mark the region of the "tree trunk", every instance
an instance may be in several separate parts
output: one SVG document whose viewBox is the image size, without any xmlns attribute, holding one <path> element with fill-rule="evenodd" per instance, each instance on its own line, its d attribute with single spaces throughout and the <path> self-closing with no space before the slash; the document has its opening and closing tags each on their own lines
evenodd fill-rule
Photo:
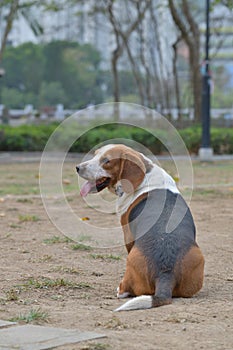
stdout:
<svg viewBox="0 0 233 350">
<path fill-rule="evenodd" d="M 196 122 L 200 122 L 201 120 L 201 99 L 202 97 L 201 92 L 202 86 L 201 81 L 202 83 L 200 68 L 199 61 L 198 61 L 193 57 L 192 56 L 190 51 L 190 60 L 191 72 L 191 76 L 193 92 L 194 113 L 194 121 Z"/>
<path fill-rule="evenodd" d="M 141 77 L 140 78 L 140 74 L 136 67 L 136 64 L 129 47 L 127 40 L 124 37 L 124 41 L 126 48 L 127 52 L 131 65 L 133 74 L 136 81 L 139 93 L 140 98 L 140 102 L 143 106 L 144 104 L 144 90 Z"/>
<path fill-rule="evenodd" d="M 115 114 L 115 119 L 118 120 L 119 118 L 119 111 L 118 104 L 120 96 L 119 87 L 119 83 L 117 66 L 118 60 L 121 56 L 126 45 L 127 50 L 130 51 L 129 47 L 128 42 L 130 36 L 134 31 L 143 19 L 145 15 L 146 10 L 147 10 L 151 0 L 145 0 L 143 9 L 140 9 L 137 14 L 137 17 L 133 23 L 128 26 L 128 29 L 123 32 L 121 28 L 122 28 L 122 24 L 118 20 L 117 16 L 114 13 L 114 0 L 109 0 L 107 7 L 108 14 L 109 20 L 112 26 L 115 35 L 117 48 L 112 52 L 112 66 L 114 90 Z"/>
<path fill-rule="evenodd" d="M 191 77 L 193 95 L 194 111 L 194 116 L 195 122 L 199 122 L 201 118 L 201 84 L 200 61 L 200 31 L 194 17 L 191 12 L 191 8 L 187 0 L 182 0 L 180 9 L 178 11 L 175 5 L 174 0 L 168 0 L 170 10 L 173 20 L 180 32 L 182 37 L 189 49 L 189 61 Z"/>
<path fill-rule="evenodd" d="M 152 65 L 153 63 L 155 75 L 157 79 L 157 83 L 158 87 L 154 89 L 157 90 L 157 93 L 159 100 L 157 103 L 159 102 L 161 108 L 161 112 L 166 106 L 166 100 L 167 102 L 166 93 L 166 88 L 164 78 L 163 69 L 160 67 L 164 67 L 164 62 L 162 53 L 162 49 L 160 39 L 159 31 L 158 26 L 159 28 L 157 17 L 156 17 L 154 12 L 153 3 L 151 3 L 150 10 L 150 15 L 154 30 L 153 30 L 155 38 L 155 42 L 157 51 L 158 52 L 159 62 L 156 62 L 155 57 L 152 49 L 151 51 Z"/>
<path fill-rule="evenodd" d="M 175 87 L 176 105 L 176 106 L 178 110 L 178 122 L 181 122 L 182 119 L 181 108 L 180 94 L 179 83 L 177 67 L 177 46 L 180 40 L 180 38 L 179 37 L 173 45 L 173 49 L 174 53 L 173 58 L 173 72 Z"/>
<path fill-rule="evenodd" d="M 117 65 L 119 57 L 116 53 L 116 50 L 115 50 L 112 55 L 112 60 L 111 60 L 113 76 L 113 88 L 114 102 L 119 102 L 119 79 Z"/>
<path fill-rule="evenodd" d="M 3 55 L 3 52 L 5 48 L 7 41 L 8 36 L 11 30 L 14 19 L 18 8 L 19 2 L 19 0 L 13 0 L 11 3 L 9 12 L 7 16 L 6 17 L 6 25 L 1 42 L 0 49 L 0 63 L 1 63 Z"/>
<path fill-rule="evenodd" d="M 118 121 L 119 119 L 119 104 L 118 106 L 119 100 L 119 78 L 117 66 L 119 55 L 118 57 L 117 50 L 114 50 L 112 54 L 112 58 L 111 63 L 112 67 L 113 79 L 113 87 L 114 105 L 114 115 L 113 117 L 115 121 Z"/>
</svg>

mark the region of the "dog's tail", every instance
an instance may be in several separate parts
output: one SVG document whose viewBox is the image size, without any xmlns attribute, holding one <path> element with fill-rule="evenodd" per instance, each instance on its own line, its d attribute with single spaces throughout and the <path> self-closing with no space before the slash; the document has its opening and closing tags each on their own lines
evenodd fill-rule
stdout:
<svg viewBox="0 0 233 350">
<path fill-rule="evenodd" d="M 172 303 L 172 292 L 174 284 L 174 280 L 172 274 L 168 274 L 164 273 L 156 282 L 156 291 L 155 295 L 144 295 L 136 297 L 130 300 L 121 306 L 114 310 L 115 311 L 125 311 L 143 309 L 147 309 L 160 306 L 167 305 Z"/>
<path fill-rule="evenodd" d="M 155 307 L 157 307 L 170 304 L 172 303 L 172 299 L 170 298 L 163 298 L 155 296 L 145 295 L 141 295 L 143 296 L 136 297 L 128 301 L 127 302 L 116 309 L 113 311 L 126 311 L 144 309 L 149 309 Z"/>
<path fill-rule="evenodd" d="M 130 300 L 122 305 L 113 311 L 124 311 L 142 309 L 147 309 L 152 308 L 152 304 L 153 296 L 143 295 L 138 297 L 137 297 Z"/>
</svg>

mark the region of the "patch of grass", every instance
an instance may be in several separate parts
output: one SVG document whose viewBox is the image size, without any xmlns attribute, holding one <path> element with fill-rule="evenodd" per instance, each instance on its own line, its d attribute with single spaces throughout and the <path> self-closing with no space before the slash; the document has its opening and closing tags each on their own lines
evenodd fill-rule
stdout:
<svg viewBox="0 0 233 350">
<path fill-rule="evenodd" d="M 48 238 L 43 240 L 43 243 L 48 244 L 64 243 L 68 243 L 73 242 L 70 238 L 66 237 L 54 236 L 50 238 Z"/>
<path fill-rule="evenodd" d="M 9 301 L 17 301 L 18 299 L 19 290 L 11 289 L 7 291 L 6 292 L 6 300 Z"/>
<path fill-rule="evenodd" d="M 30 199 L 26 198 L 21 198 L 17 199 L 17 202 L 22 203 L 32 203 L 34 202 Z"/>
<path fill-rule="evenodd" d="M 90 285 L 84 282 L 76 283 L 72 281 L 64 279 L 52 279 L 43 277 L 39 279 L 30 278 L 21 286 L 27 289 L 33 288 L 36 289 L 54 289 L 62 287 L 70 289 L 85 289 L 92 288 Z"/>
<path fill-rule="evenodd" d="M 16 184 L 9 184 L 5 187 L 0 189 L 0 195 L 9 195 L 7 194 L 16 195 L 24 195 L 35 194 L 39 194 L 39 188 L 26 188 L 26 185 Z"/>
<path fill-rule="evenodd" d="M 94 259 L 100 259 L 105 261 L 108 260 L 113 260 L 117 261 L 121 260 L 121 257 L 117 255 L 107 254 L 109 255 L 99 254 L 90 254 L 90 256 Z"/>
<path fill-rule="evenodd" d="M 26 222 L 36 222 L 40 220 L 39 217 L 38 217 L 35 215 L 19 215 L 19 220 L 21 223 Z"/>
<path fill-rule="evenodd" d="M 96 326 L 101 326 L 107 329 L 125 329 L 129 328 L 129 326 L 128 324 L 124 324 L 119 318 L 114 316 L 109 320 L 106 322 L 104 322 L 100 321 L 96 323 Z"/>
<path fill-rule="evenodd" d="M 12 224 L 11 223 L 10 228 L 20 228 L 21 226 L 16 224 Z"/>
<path fill-rule="evenodd" d="M 82 242 L 89 241 L 93 238 L 92 237 L 88 235 L 81 235 L 78 239 L 78 241 Z"/>
<path fill-rule="evenodd" d="M 208 199 L 217 198 L 221 198 L 225 197 L 232 198 L 233 196 L 233 192 L 231 191 L 226 187 L 221 187 L 223 188 L 196 188 L 193 192 L 193 199 L 198 199 L 201 195 L 201 197 L 205 197 Z"/>
<path fill-rule="evenodd" d="M 29 323 L 42 321 L 44 322 L 48 322 L 48 313 L 43 311 L 39 308 L 35 309 L 31 309 L 27 314 L 21 314 L 9 320 L 12 322 L 22 322 Z"/>
<path fill-rule="evenodd" d="M 79 282 L 81 283 L 77 283 L 75 287 L 77 289 L 93 289 L 93 287 L 89 284 L 85 282 Z"/>
<path fill-rule="evenodd" d="M 30 278 L 26 283 L 25 285 L 29 287 L 32 287 L 38 289 L 46 289 L 60 287 L 69 287 L 74 285 L 73 282 L 67 280 L 61 279 L 54 279 L 46 278 L 36 279 Z"/>
<path fill-rule="evenodd" d="M 73 274 L 80 275 L 80 271 L 77 269 L 73 267 L 68 267 L 58 266 L 52 269 L 54 270 L 52 271 L 57 272 L 64 273 Z"/>
<path fill-rule="evenodd" d="M 73 245 L 70 247 L 74 250 L 89 251 L 93 250 L 94 249 L 90 246 L 79 243 Z"/>
<path fill-rule="evenodd" d="M 13 212 L 18 211 L 18 209 L 14 207 L 10 207 L 12 208 L 8 208 L 7 211 L 9 212 Z"/>
<path fill-rule="evenodd" d="M 46 255 L 42 256 L 39 260 L 39 262 L 47 262 L 53 260 L 53 257 L 50 255 Z"/>
<path fill-rule="evenodd" d="M 0 298 L 0 305 L 6 305 L 6 299 L 2 298 Z"/>
<path fill-rule="evenodd" d="M 210 189 L 201 188 L 197 189 L 195 191 L 196 195 L 197 194 L 205 196 L 208 195 L 216 195 L 218 191 L 214 189 Z"/>
</svg>

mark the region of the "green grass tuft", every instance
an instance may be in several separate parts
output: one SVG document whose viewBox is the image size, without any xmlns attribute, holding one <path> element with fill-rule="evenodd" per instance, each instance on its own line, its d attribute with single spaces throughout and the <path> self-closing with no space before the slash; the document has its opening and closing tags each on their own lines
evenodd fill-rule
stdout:
<svg viewBox="0 0 233 350">
<path fill-rule="evenodd" d="M 63 243 L 68 243 L 73 242 L 70 238 L 66 237 L 54 236 L 53 237 L 45 239 L 42 241 L 46 244 L 50 244 Z"/>
<path fill-rule="evenodd" d="M 36 222 L 40 220 L 39 217 L 38 217 L 35 215 L 19 215 L 19 220 L 21 223 L 24 222 Z"/>
<path fill-rule="evenodd" d="M 79 243 L 73 245 L 70 247 L 74 250 L 89 251 L 91 251 L 93 248 L 90 246 Z"/>
<path fill-rule="evenodd" d="M 114 260 L 118 261 L 121 260 L 121 257 L 116 255 L 108 254 L 109 255 L 99 254 L 90 254 L 90 256 L 94 259 L 100 259 L 105 261 L 108 260 Z"/>
<path fill-rule="evenodd" d="M 35 309 L 31 309 L 28 313 L 29 314 L 21 314 L 9 320 L 12 322 L 22 322 L 29 323 L 41 321 L 46 322 L 48 322 L 48 313 L 46 312 L 44 312 L 39 308 Z"/>
<path fill-rule="evenodd" d="M 32 278 L 28 279 L 24 284 L 20 286 L 26 289 L 34 288 L 35 289 L 54 289 L 62 287 L 70 289 L 87 289 L 92 288 L 88 283 L 82 282 L 77 283 L 72 281 L 61 278 L 62 279 L 53 279 L 42 277 L 40 279 L 36 279 Z"/>
</svg>

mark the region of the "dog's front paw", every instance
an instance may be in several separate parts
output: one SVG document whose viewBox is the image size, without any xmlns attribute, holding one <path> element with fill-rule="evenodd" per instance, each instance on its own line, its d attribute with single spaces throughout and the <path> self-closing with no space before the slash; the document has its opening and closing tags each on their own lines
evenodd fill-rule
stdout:
<svg viewBox="0 0 233 350">
<path fill-rule="evenodd" d="M 117 290 L 117 298 L 121 299 L 126 298 L 130 296 L 130 294 L 131 293 L 127 292 L 120 293 L 120 287 L 118 287 Z"/>
</svg>

